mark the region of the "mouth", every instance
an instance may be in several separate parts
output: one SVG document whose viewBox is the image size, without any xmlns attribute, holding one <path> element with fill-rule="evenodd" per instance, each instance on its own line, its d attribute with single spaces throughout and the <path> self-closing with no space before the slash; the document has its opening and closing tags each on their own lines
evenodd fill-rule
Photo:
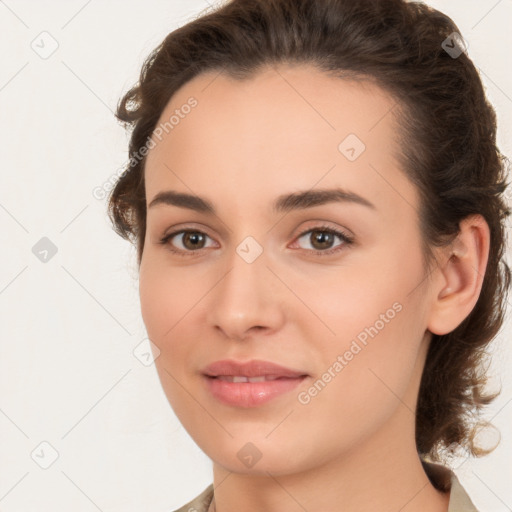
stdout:
<svg viewBox="0 0 512 512">
<path fill-rule="evenodd" d="M 202 377 L 207 393 L 218 402 L 234 407 L 248 408 L 261 406 L 279 397 L 283 400 L 289 397 L 290 392 L 310 376 L 303 372 L 282 366 L 268 361 L 254 360 L 247 362 L 241 362 L 230 360 L 216 361 L 203 369 Z"/>
</svg>

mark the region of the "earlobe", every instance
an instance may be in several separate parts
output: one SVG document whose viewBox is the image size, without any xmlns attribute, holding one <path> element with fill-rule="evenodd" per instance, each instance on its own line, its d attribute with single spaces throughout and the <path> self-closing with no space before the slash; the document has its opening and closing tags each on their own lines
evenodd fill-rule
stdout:
<svg viewBox="0 0 512 512">
<path fill-rule="evenodd" d="M 432 291 L 432 299 L 427 327 L 430 332 L 441 335 L 451 332 L 470 314 L 476 303 L 480 294 L 487 264 L 490 242 L 490 231 L 485 219 L 480 215 L 473 215 L 461 221 L 459 234 L 451 245 L 445 248 L 436 273 L 438 278 L 433 280 Z"/>
</svg>

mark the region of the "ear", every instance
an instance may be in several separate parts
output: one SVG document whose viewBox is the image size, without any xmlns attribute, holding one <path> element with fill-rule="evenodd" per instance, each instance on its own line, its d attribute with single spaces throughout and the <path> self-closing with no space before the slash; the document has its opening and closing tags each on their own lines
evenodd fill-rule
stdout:
<svg viewBox="0 0 512 512">
<path fill-rule="evenodd" d="M 473 215 L 466 218 L 460 223 L 458 236 L 450 246 L 442 250 L 443 255 L 435 272 L 437 278 L 432 281 L 432 299 L 427 326 L 428 330 L 434 334 L 443 335 L 453 331 L 470 313 L 474 307 L 479 297 L 487 265 L 490 242 L 490 231 L 487 223 L 481 215 Z"/>
</svg>

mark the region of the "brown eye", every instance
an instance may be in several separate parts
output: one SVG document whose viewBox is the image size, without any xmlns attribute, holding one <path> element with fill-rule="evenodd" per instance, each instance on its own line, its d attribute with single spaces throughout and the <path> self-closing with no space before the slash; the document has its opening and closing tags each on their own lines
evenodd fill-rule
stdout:
<svg viewBox="0 0 512 512">
<path fill-rule="evenodd" d="M 353 238 L 350 236 L 340 231 L 335 230 L 331 228 L 319 226 L 308 230 L 302 233 L 299 236 L 297 240 L 304 238 L 309 242 L 312 247 L 313 252 L 315 252 L 320 255 L 326 255 L 343 250 L 344 247 L 353 243 Z M 332 248 L 336 238 L 340 239 L 342 242 Z"/>
<path fill-rule="evenodd" d="M 206 239 L 211 237 L 200 231 L 192 230 L 180 230 L 166 235 L 160 242 L 161 244 L 168 245 L 169 250 L 176 253 L 194 252 L 201 249 L 205 248 Z M 176 246 L 176 242 L 173 242 L 173 238 L 179 241 L 180 245 Z"/>
</svg>

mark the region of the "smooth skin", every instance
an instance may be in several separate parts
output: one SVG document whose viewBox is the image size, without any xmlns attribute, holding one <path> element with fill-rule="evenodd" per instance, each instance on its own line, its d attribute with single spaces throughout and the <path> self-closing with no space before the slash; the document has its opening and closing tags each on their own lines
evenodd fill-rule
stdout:
<svg viewBox="0 0 512 512">
<path fill-rule="evenodd" d="M 149 337 L 160 351 L 155 363 L 163 389 L 177 417 L 201 449 L 212 459 L 216 512 L 314 512 L 447 512 L 449 496 L 436 490 L 425 475 L 416 450 L 414 431 L 416 399 L 431 333 L 444 334 L 456 328 L 473 309 L 480 292 L 489 250 L 489 228 L 480 215 L 466 219 L 454 246 L 437 250 L 439 261 L 428 279 L 422 263 L 418 218 L 419 198 L 416 188 L 401 171 L 393 155 L 399 149 L 394 140 L 396 132 L 391 111 L 396 101 L 374 84 L 352 82 L 328 76 L 310 65 L 282 65 L 263 69 L 243 83 L 216 72 L 203 73 L 184 85 L 171 99 L 160 119 L 163 123 L 193 95 L 198 105 L 160 140 L 154 137 L 145 168 L 147 206 L 160 191 L 172 190 L 204 197 L 215 207 L 215 215 L 163 203 L 148 209 L 146 237 L 139 278 L 142 315 Z M 298 388 L 256 408 L 233 407 L 215 400 L 204 385 L 201 369 L 211 362 L 230 358 L 238 360 L 264 359 L 308 373 L 309 377 Z M 374 208 L 353 202 L 332 202 L 285 213 L 273 213 L 272 204 L 281 194 L 338 187 L 359 195 L 372 203 Z M 402 308 L 306 405 L 299 402 L 298 393 L 306 391 L 343 355 L 360 332 L 371 326 L 397 302 Z M 367 148 L 352 162 L 337 147 L 350 134 L 355 134 Z M 235 249 L 250 235 L 264 251 L 250 264 Z M 236 454 L 250 441 L 262 455 L 250 468 Z M 337 236 L 318 241 L 325 225 L 354 237 L 350 245 Z M 196 231 L 196 239 L 180 233 L 162 245 L 163 236 L 183 228 Z"/>
</svg>

